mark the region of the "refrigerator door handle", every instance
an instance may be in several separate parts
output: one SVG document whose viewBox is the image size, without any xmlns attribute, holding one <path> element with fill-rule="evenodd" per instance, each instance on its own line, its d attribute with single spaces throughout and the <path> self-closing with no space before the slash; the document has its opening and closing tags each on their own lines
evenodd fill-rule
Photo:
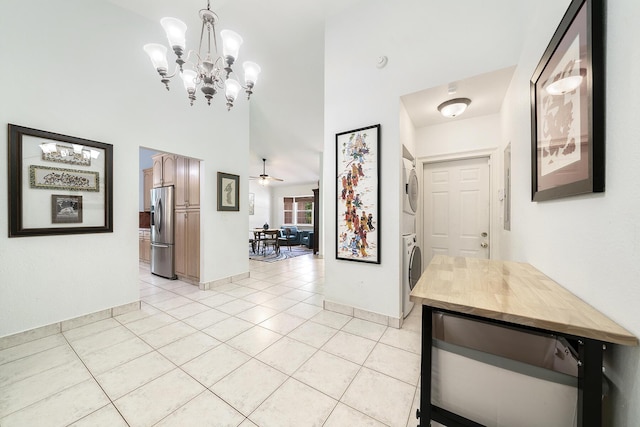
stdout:
<svg viewBox="0 0 640 427">
<path fill-rule="evenodd" d="M 162 199 L 158 198 L 157 204 L 158 206 L 157 212 L 158 218 L 158 232 L 161 233 L 162 231 L 162 226 L 163 216 L 162 214 L 163 210 L 162 203 Z"/>
<path fill-rule="evenodd" d="M 171 246 L 167 245 L 159 244 L 155 243 L 151 243 L 152 248 L 153 247 L 168 248 Z"/>
</svg>

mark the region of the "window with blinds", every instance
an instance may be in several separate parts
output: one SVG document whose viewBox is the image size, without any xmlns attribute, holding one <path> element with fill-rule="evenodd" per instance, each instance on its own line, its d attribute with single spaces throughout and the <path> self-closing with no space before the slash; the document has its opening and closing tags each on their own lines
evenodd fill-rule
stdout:
<svg viewBox="0 0 640 427">
<path fill-rule="evenodd" d="M 284 224 L 299 225 L 313 225 L 314 220 L 313 215 L 313 210 L 314 200 L 313 196 L 302 196 L 298 197 L 284 197 L 283 206 L 284 220 Z"/>
</svg>

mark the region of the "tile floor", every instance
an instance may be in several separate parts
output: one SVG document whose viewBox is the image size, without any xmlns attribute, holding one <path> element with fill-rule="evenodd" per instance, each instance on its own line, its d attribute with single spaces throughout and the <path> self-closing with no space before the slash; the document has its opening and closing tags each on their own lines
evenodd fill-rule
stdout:
<svg viewBox="0 0 640 427">
<path fill-rule="evenodd" d="M 250 262 L 251 278 L 204 292 L 182 281 L 170 281 L 150 274 L 147 265 L 140 266 L 141 310 L 100 321 L 0 351 L 0 426 L 204 426 L 279 427 L 327 426 L 416 426 L 415 411 L 418 399 L 420 335 L 419 310 L 414 310 L 400 330 L 322 309 L 323 261 L 308 255 L 274 263 Z"/>
</svg>

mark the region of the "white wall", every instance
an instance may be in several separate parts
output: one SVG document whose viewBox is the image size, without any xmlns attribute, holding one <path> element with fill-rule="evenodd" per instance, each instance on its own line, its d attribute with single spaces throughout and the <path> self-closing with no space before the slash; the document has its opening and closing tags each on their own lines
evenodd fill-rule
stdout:
<svg viewBox="0 0 640 427">
<path fill-rule="evenodd" d="M 415 130 L 416 158 L 434 157 L 456 153 L 466 153 L 479 150 L 496 150 L 501 140 L 500 114 L 493 114 L 465 119 L 463 115 L 457 120 L 441 124 L 419 128 Z"/>
<path fill-rule="evenodd" d="M 400 124 L 400 142 L 406 149 L 413 158 L 415 158 L 417 153 L 416 146 L 416 140 L 415 133 L 416 129 L 403 103 L 401 101 L 400 106 L 400 112 L 399 116 Z"/>
<path fill-rule="evenodd" d="M 511 231 L 502 233 L 502 258 L 528 262 L 636 335 L 640 337 L 640 316 L 637 311 L 640 298 L 640 226 L 638 215 L 640 208 L 640 194 L 637 184 L 640 180 L 640 120 L 640 106 L 632 101 L 640 95 L 640 83 L 637 77 L 640 66 L 640 56 L 637 49 L 629 50 L 628 41 L 640 39 L 640 29 L 635 23 L 640 16 L 640 3 L 629 1 L 607 1 L 606 46 L 606 192 L 537 203 L 531 202 L 530 123 L 529 80 L 569 2 L 563 1 L 541 10 L 535 23 L 536 32 L 531 32 L 503 107 L 502 122 L 504 132 L 501 149 L 511 140 L 512 146 L 512 214 Z M 609 346 L 606 355 L 606 373 L 611 382 L 611 426 L 640 426 L 640 351 L 637 347 Z"/>
<path fill-rule="evenodd" d="M 272 198 L 271 193 L 272 187 L 259 185 L 256 181 L 249 181 L 249 192 L 255 195 L 254 215 L 249 215 L 249 228 L 262 228 L 265 223 L 271 224 L 271 212 Z"/>
<path fill-rule="evenodd" d="M 221 101 L 209 108 L 200 99 L 197 106 L 189 107 L 180 82 L 173 82 L 170 93 L 164 89 L 142 49 L 144 43 L 165 38 L 161 26 L 102 1 L 67 0 L 54 2 L 3 0 L 0 18 L 0 49 L 6 59 L 0 69 L 0 122 L 0 139 L 6 140 L 6 122 L 113 144 L 114 148 L 114 233 L 41 237 L 7 238 L 7 233 L 0 234 L 0 337 L 134 301 L 139 299 L 138 271 L 139 147 L 144 146 L 203 159 L 201 241 L 202 256 L 201 281 L 209 281 L 249 271 L 246 255 L 247 203 L 241 203 L 241 212 L 216 212 L 216 171 L 239 174 L 243 179 L 248 176 L 249 106 L 243 101 L 229 114 Z M 0 187 L 0 212 L 7 212 L 7 185 Z M 7 176 L 7 157 L 0 155 L 0 176 Z M 7 215 L 0 215 L 0 229 L 8 230 Z M 247 186 L 241 186 L 241 200 L 247 200 Z"/>
<path fill-rule="evenodd" d="M 512 36 L 521 32 L 522 4 L 505 0 L 444 2 L 440 1 L 407 0 L 400 2 L 371 0 L 333 17 L 327 23 L 325 41 L 326 52 L 325 71 L 325 135 L 322 194 L 325 223 L 325 300 L 399 318 L 401 305 L 400 296 L 401 234 L 400 230 L 401 194 L 400 96 L 459 79 L 510 66 L 517 61 L 521 39 Z M 381 193 L 380 236 L 381 265 L 377 265 L 335 260 L 336 220 L 335 133 L 381 123 L 380 182 Z M 381 54 L 389 57 L 388 66 L 378 70 L 374 65 Z M 456 27 L 465 30 L 460 32 L 449 32 L 451 21 L 442 17 L 455 17 Z M 481 21 L 476 18 L 487 9 L 494 11 L 488 18 Z M 447 34 L 446 39 L 435 34 Z"/>
</svg>

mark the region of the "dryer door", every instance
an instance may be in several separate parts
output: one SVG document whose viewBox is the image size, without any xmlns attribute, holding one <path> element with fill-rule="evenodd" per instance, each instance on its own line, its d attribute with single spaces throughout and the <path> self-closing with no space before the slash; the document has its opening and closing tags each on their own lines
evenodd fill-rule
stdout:
<svg viewBox="0 0 640 427">
<path fill-rule="evenodd" d="M 409 286 L 411 291 L 414 288 L 418 281 L 422 273 L 421 258 L 421 252 L 419 246 L 414 246 L 414 247 L 410 256 L 409 269 Z"/>
<path fill-rule="evenodd" d="M 406 190 L 410 208 L 413 213 L 417 212 L 418 204 L 418 181 L 415 169 L 410 170 Z"/>
</svg>

